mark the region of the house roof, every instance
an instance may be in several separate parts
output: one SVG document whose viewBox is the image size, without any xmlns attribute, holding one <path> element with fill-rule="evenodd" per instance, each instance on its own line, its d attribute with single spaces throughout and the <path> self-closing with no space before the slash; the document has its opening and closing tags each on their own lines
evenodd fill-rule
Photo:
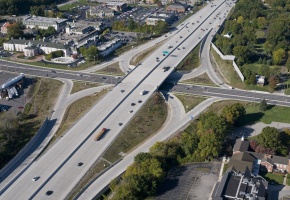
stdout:
<svg viewBox="0 0 290 200">
<path fill-rule="evenodd" d="M 267 158 L 270 160 L 266 160 L 265 158 L 265 154 L 253 152 L 247 152 L 252 155 L 256 158 L 262 161 L 263 161 L 263 159 L 271 164 L 279 164 L 288 165 L 289 159 L 286 157 L 278 156 L 274 155 L 270 158 Z"/>
<path fill-rule="evenodd" d="M 17 22 L 9 23 L 11 22 L 8 22 L 4 23 L 2 27 L 8 27 L 12 25 L 15 25 L 16 23 Z"/>
<path fill-rule="evenodd" d="M 234 152 L 237 151 L 243 152 L 248 151 L 249 147 L 249 141 L 247 140 L 243 140 L 240 138 L 238 139 L 237 139 L 233 149 Z"/>
<path fill-rule="evenodd" d="M 15 44 L 23 44 L 23 45 L 27 44 L 27 46 L 30 41 L 32 44 L 37 46 L 38 45 L 46 45 L 48 47 L 60 49 L 67 49 L 70 47 L 61 43 L 44 42 L 41 40 L 33 40 L 35 41 L 26 40 L 12 39 L 4 43 Z"/>
<path fill-rule="evenodd" d="M 255 161 L 255 157 L 253 157 L 250 153 L 246 152 L 242 152 L 238 154 L 234 154 L 231 159 L 232 160 L 237 160 L 242 161 L 253 162 Z"/>
<path fill-rule="evenodd" d="M 269 158 L 264 158 L 260 161 L 263 162 L 267 162 L 272 165 L 274 165 L 274 162 Z"/>
</svg>

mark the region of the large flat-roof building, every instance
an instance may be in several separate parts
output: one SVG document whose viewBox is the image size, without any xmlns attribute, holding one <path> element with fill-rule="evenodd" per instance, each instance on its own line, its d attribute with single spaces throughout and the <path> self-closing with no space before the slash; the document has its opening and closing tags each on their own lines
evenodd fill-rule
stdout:
<svg viewBox="0 0 290 200">
<path fill-rule="evenodd" d="M 249 200 L 264 200 L 267 198 L 268 182 L 264 178 L 259 176 L 255 176 L 251 173 L 249 169 L 247 169 L 243 172 L 238 171 L 234 168 L 226 172 L 223 176 L 220 182 L 217 182 L 211 197 L 212 200 Z"/>
<path fill-rule="evenodd" d="M 127 8 L 127 4 L 123 2 L 108 2 L 106 5 L 107 7 L 111 9 L 116 11 L 117 12 L 122 12 L 126 10 Z"/>
<path fill-rule="evenodd" d="M 41 40 L 31 40 L 33 41 L 27 40 L 12 39 L 2 44 L 5 50 L 9 51 L 13 51 L 24 52 L 25 57 L 32 57 L 42 53 L 48 54 L 54 51 L 60 50 L 64 52 L 65 57 L 70 55 L 70 48 L 69 46 L 62 43 L 57 43 L 45 42 Z"/>
<path fill-rule="evenodd" d="M 103 17 L 113 17 L 115 15 L 115 11 L 111 9 L 104 6 L 91 6 L 89 10 L 87 10 L 87 14 L 86 12 L 87 17 L 96 17 L 94 16 Z"/>
<path fill-rule="evenodd" d="M 42 29 L 48 29 L 48 27 L 54 27 L 57 32 L 64 31 L 66 26 L 66 21 L 67 23 L 68 19 L 60 18 L 53 18 L 34 16 L 32 16 L 28 15 L 30 16 L 25 16 L 22 21 L 26 28 L 33 28 L 36 26 L 37 26 Z"/>
<path fill-rule="evenodd" d="M 185 12 L 188 8 L 189 6 L 185 4 L 175 3 L 176 4 L 172 4 L 166 7 L 166 11 L 168 12 L 172 11 L 173 12 L 181 13 Z"/>
<path fill-rule="evenodd" d="M 102 55 L 104 57 L 108 55 L 114 51 L 118 48 L 121 47 L 122 44 L 120 39 L 115 39 L 113 40 L 108 42 L 98 47 L 99 51 L 100 51 L 100 55 Z"/>
</svg>

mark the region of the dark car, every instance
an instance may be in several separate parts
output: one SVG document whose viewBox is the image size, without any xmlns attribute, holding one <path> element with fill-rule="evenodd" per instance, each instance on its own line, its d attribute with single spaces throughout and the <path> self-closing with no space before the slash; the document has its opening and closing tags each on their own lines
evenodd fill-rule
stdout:
<svg viewBox="0 0 290 200">
<path fill-rule="evenodd" d="M 124 124 L 122 123 L 117 124 L 120 126 L 121 126 Z"/>
<path fill-rule="evenodd" d="M 78 166 L 82 166 L 83 164 L 84 163 L 80 162 L 79 161 Z"/>
<path fill-rule="evenodd" d="M 131 103 L 131 106 L 135 106 L 136 104 L 135 103 Z"/>
<path fill-rule="evenodd" d="M 48 196 L 52 194 L 54 192 L 50 190 L 49 189 L 46 193 L 47 196 L 48 194 Z"/>
<path fill-rule="evenodd" d="M 142 103 L 142 100 L 139 100 L 138 103 Z"/>
</svg>

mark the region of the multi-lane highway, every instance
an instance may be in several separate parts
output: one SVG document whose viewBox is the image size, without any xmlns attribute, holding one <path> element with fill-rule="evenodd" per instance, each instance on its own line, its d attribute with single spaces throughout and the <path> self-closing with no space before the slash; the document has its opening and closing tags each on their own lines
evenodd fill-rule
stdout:
<svg viewBox="0 0 290 200">
<path fill-rule="evenodd" d="M 7 71 L 11 72 L 20 73 L 20 72 L 25 74 L 35 76 L 53 78 L 59 78 L 75 80 L 83 81 L 96 82 L 102 83 L 115 84 L 119 82 L 122 78 L 123 77 L 116 76 L 102 75 L 90 73 L 74 71 L 55 69 L 53 69 L 42 67 L 33 66 L 33 65 L 17 63 L 3 60 L 0 60 L 0 71 Z"/>
<path fill-rule="evenodd" d="M 156 89 L 174 69 L 183 58 L 199 43 L 201 38 L 212 28 L 216 27 L 220 23 L 220 19 L 214 19 L 218 13 L 222 14 L 228 12 L 229 6 L 223 1 L 219 0 L 214 2 L 216 6 L 212 7 L 208 5 L 196 15 L 194 16 L 178 30 L 171 32 L 172 36 L 152 55 L 133 71 L 120 83 L 101 101 L 96 105 L 76 124 L 70 129 L 64 137 L 39 159 L 25 172 L 15 182 L 12 186 L 7 189 L 1 197 L 1 199 L 19 199 L 20 197 L 24 199 L 64 199 L 70 191 L 95 161 L 110 144 L 122 129 L 124 127 L 117 124 L 121 123 L 126 124 L 133 116 L 147 99 L 151 96 Z M 98 142 L 94 141 L 94 136 L 104 127 L 109 129 L 105 136 Z M 162 50 L 170 50 L 169 55 L 163 57 Z M 136 103 L 140 99 L 143 103 L 131 107 L 131 103 Z M 144 90 L 149 92 L 142 97 L 139 93 Z M 31 181 L 34 176 L 41 176 L 37 181 Z M 169 71 L 164 71 L 163 66 L 170 66 Z M 46 195 L 46 191 L 53 191 L 52 195 Z M 77 162 L 83 162 L 83 166 L 77 166 Z M 131 109 L 134 113 L 128 113 Z"/>
<path fill-rule="evenodd" d="M 185 85 L 181 84 L 179 85 L 175 85 L 172 89 L 172 91 L 177 92 L 190 93 L 200 95 L 215 97 L 219 97 L 225 99 L 233 99 L 253 102 L 260 103 L 262 99 L 264 99 L 270 104 L 290 107 L 290 97 L 286 95 L 282 94 L 273 94 L 265 92 L 255 91 L 248 91 L 236 89 L 226 89 L 215 87 Z"/>
</svg>

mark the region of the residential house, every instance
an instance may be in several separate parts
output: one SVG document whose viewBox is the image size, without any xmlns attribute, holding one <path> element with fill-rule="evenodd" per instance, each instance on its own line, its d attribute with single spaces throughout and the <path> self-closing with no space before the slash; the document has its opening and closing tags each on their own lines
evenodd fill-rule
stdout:
<svg viewBox="0 0 290 200">
<path fill-rule="evenodd" d="M 241 138 L 242 139 L 237 139 L 233 149 L 233 157 L 236 158 L 235 154 L 236 155 L 240 155 L 242 157 L 242 153 L 247 153 L 251 155 L 255 158 L 255 163 L 259 164 L 260 166 L 260 170 L 263 171 L 273 172 L 277 171 L 282 172 L 286 172 L 290 173 L 290 158 L 280 156 L 272 155 L 271 155 L 249 151 L 249 141 L 245 139 Z M 232 161 L 234 167 L 235 165 L 233 160 L 233 162 Z"/>
<path fill-rule="evenodd" d="M 265 78 L 265 76 L 262 76 L 256 75 L 256 80 L 258 85 L 264 86 L 266 81 Z"/>
<path fill-rule="evenodd" d="M 256 176 L 251 173 L 249 169 L 246 169 L 243 173 L 236 169 L 234 167 L 232 170 L 228 170 L 223 176 L 220 182 L 217 182 L 211 197 L 212 200 L 225 200 L 223 199 L 232 200 L 243 200 L 241 199 L 248 200 L 264 200 L 267 198 L 268 188 L 268 182 L 263 178 L 259 176 Z"/>
<path fill-rule="evenodd" d="M 235 154 L 248 151 L 249 149 L 249 141 L 244 139 L 244 137 L 237 139 L 235 144 L 233 148 L 233 154 Z"/>
</svg>

